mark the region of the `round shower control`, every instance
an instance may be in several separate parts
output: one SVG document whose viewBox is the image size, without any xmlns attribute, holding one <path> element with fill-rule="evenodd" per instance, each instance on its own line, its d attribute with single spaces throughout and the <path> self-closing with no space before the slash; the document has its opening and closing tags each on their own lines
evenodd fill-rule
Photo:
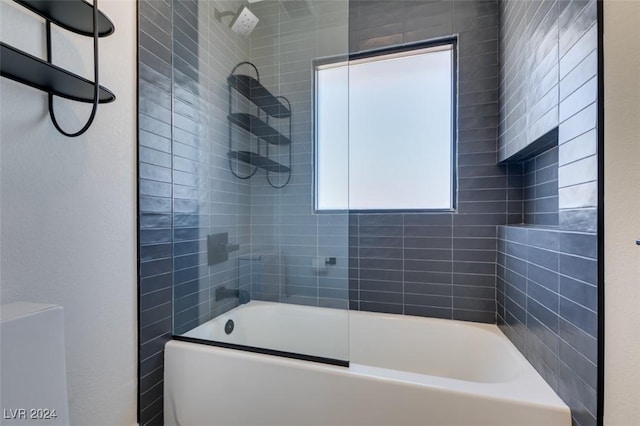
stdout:
<svg viewBox="0 0 640 426">
<path fill-rule="evenodd" d="M 230 319 L 226 322 L 225 327 L 225 333 L 227 334 L 231 334 L 234 329 L 234 324 L 233 320 Z"/>
</svg>

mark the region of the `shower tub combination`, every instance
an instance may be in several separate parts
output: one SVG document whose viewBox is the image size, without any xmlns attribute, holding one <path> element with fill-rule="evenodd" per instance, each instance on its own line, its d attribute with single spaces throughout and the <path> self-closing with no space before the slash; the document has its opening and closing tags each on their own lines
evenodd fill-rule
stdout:
<svg viewBox="0 0 640 426">
<path fill-rule="evenodd" d="M 415 425 L 568 426 L 572 423 L 569 409 L 495 325 L 415 317 L 251 301 L 182 335 L 187 339 L 222 341 L 232 345 L 264 346 L 288 353 L 310 353 L 330 359 L 349 360 L 348 366 L 332 365 L 177 340 L 167 342 L 165 353 L 165 425 L 296 425 Z M 234 330 L 228 334 L 230 324 L 233 320 Z"/>
</svg>

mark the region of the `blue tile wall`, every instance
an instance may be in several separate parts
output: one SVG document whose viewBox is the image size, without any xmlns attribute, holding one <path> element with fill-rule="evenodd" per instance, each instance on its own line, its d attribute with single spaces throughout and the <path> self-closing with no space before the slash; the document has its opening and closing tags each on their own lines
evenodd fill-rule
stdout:
<svg viewBox="0 0 640 426">
<path fill-rule="evenodd" d="M 499 326 L 564 401 L 570 406 L 574 425 L 597 425 L 597 328 L 598 324 L 597 257 L 597 234 L 522 226 L 500 226 L 498 232 L 497 296 Z"/>
<path fill-rule="evenodd" d="M 310 0 L 307 8 L 297 10 L 294 20 L 290 15 L 291 11 L 281 2 L 259 2 L 251 5 L 251 9 L 260 17 L 260 22 L 251 36 L 250 59 L 258 68 L 262 83 L 275 94 L 285 96 L 291 103 L 292 139 L 292 168 L 291 181 L 283 188 L 277 190 L 268 184 L 264 171 L 260 170 L 250 179 L 251 251 L 252 258 L 263 260 L 250 262 L 249 275 L 252 280 L 252 298 L 263 300 L 345 309 L 348 305 L 348 215 L 344 213 L 326 214 L 314 214 L 313 209 L 313 86 L 312 60 L 319 58 L 347 55 L 348 49 L 348 1 L 315 2 Z M 321 271 L 313 269 L 313 262 L 323 264 L 326 257 L 334 257 L 337 262 Z M 281 161 L 288 165 L 287 151 L 270 147 L 270 155 L 284 155 Z M 270 177 L 277 184 L 280 178 L 272 173 Z M 275 126 L 278 120 L 270 120 Z"/>
<path fill-rule="evenodd" d="M 549 135 L 557 140 L 557 146 L 523 163 L 524 194 L 524 222 L 532 227 L 499 227 L 497 282 L 498 323 L 507 335 L 570 407 L 574 425 L 597 425 L 598 305 L 597 207 L 597 32 L 598 28 L 596 0 L 526 1 L 506 0 L 500 3 L 501 20 L 500 41 L 501 46 L 499 160 L 521 159 L 530 153 L 531 148 Z"/>
<path fill-rule="evenodd" d="M 172 140 L 172 36 L 173 9 L 171 1 L 153 1 L 141 0 L 138 5 L 138 58 L 138 106 L 139 236 L 139 369 L 139 424 L 144 425 L 161 425 L 163 421 L 163 347 L 172 334 L 173 235 Z"/>
<path fill-rule="evenodd" d="M 496 226 L 522 222 L 522 167 L 518 165 L 502 166 L 497 164 L 498 88 L 498 1 L 387 1 L 351 1 L 349 29 L 351 53 L 458 34 L 459 75 L 457 155 L 458 171 L 457 212 L 453 213 L 355 214 L 350 215 L 350 308 L 355 309 L 495 323 L 496 317 L 495 290 Z"/>
<path fill-rule="evenodd" d="M 199 2 L 195 0 L 142 0 L 139 4 L 139 69 L 138 73 L 139 119 L 139 241 L 140 247 L 139 320 L 139 424 L 144 425 L 163 424 L 163 346 L 173 333 L 180 334 L 237 305 L 237 298 L 215 302 L 215 288 L 219 286 L 238 286 L 237 258 L 243 252 L 247 252 L 249 241 L 248 186 L 231 177 L 227 165 L 226 77 L 234 65 L 248 57 L 248 40 L 232 34 L 223 23 L 207 22 L 215 7 L 226 8 L 236 7 L 234 2 Z M 207 265 L 206 235 L 228 231 L 230 242 L 241 244 L 241 250 L 231 254 L 229 261 L 211 266 Z M 225 110 L 218 114 L 219 99 L 225 99 Z"/>
<path fill-rule="evenodd" d="M 597 183 L 594 166 L 597 156 L 594 84 L 598 69 L 594 44 L 595 0 L 551 1 L 350 1 L 348 13 L 333 2 L 313 3 L 314 16 L 291 20 L 284 9 L 265 1 L 251 6 L 261 13 L 261 24 L 248 41 L 211 18 L 214 8 L 234 8 L 238 2 L 143 0 L 139 1 L 139 233 L 140 255 L 139 310 L 139 361 L 140 425 L 162 424 L 163 347 L 173 330 L 185 331 L 237 305 L 237 300 L 214 301 L 216 286 L 247 286 L 255 299 L 486 322 L 496 321 L 571 408 L 575 424 L 594 425 L 597 352 L 597 275 L 594 189 Z M 458 173 L 457 212 L 451 213 L 312 215 L 312 182 L 311 59 L 426 40 L 453 34 L 459 37 Z M 283 190 L 269 188 L 262 175 L 243 182 L 230 176 L 226 156 L 228 137 L 226 75 L 241 60 L 255 61 L 268 88 L 292 99 L 294 115 L 292 183 Z M 206 265 L 206 235 L 228 231 L 230 241 L 241 245 L 227 263 Z M 559 146 L 520 164 L 497 164 L 556 127 Z M 276 254 L 277 274 L 261 274 L 255 256 Z M 312 272 L 313 259 L 335 256 L 338 264 L 322 274 Z M 561 226 L 556 229 L 503 226 L 523 223 Z"/>
<path fill-rule="evenodd" d="M 524 218 L 523 222 L 527 224 L 556 226 L 559 224 L 558 205 L 558 148 L 557 146 L 529 160 L 524 161 L 523 167 L 524 179 L 524 192 L 523 196 L 524 206 Z"/>
<path fill-rule="evenodd" d="M 565 228 L 595 233 L 597 226 L 597 38 L 598 29 L 596 0 L 507 0 L 500 3 L 501 28 L 500 47 L 500 96 L 499 161 L 511 159 L 549 131 L 558 128 L 558 187 L 559 223 Z"/>
</svg>

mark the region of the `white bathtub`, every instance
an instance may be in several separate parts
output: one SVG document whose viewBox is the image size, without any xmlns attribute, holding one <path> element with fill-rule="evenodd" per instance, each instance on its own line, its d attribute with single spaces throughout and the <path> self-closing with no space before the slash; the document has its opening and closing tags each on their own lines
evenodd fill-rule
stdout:
<svg viewBox="0 0 640 426">
<path fill-rule="evenodd" d="M 174 340 L 167 343 L 165 353 L 165 425 L 233 425 L 368 425 L 400 426 L 413 425 L 569 426 L 571 422 L 569 409 L 500 331 L 493 325 L 395 315 L 329 309 L 253 301 L 188 332 L 188 337 L 219 340 L 231 343 L 267 347 L 288 352 L 311 353 L 311 347 L 322 357 L 351 360 L 348 368 Z M 224 334 L 224 324 L 232 318 L 236 327 L 230 335 Z"/>
</svg>

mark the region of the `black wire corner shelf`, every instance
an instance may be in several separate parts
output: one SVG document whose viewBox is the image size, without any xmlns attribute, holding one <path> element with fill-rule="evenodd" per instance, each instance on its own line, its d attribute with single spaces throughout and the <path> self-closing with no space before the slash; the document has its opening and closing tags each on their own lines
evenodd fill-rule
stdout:
<svg viewBox="0 0 640 426">
<path fill-rule="evenodd" d="M 260 81 L 259 73 L 257 67 L 249 62 L 242 62 L 236 65 L 227 79 L 229 87 L 229 112 L 227 117 L 229 124 L 229 150 L 227 154 L 229 161 L 229 168 L 233 175 L 240 179 L 248 179 L 255 175 L 259 168 L 265 170 L 268 183 L 273 187 L 277 189 L 285 187 L 291 179 L 292 144 L 291 139 L 292 126 L 291 121 L 291 105 L 286 97 L 273 95 Z M 257 152 L 237 149 L 234 148 L 233 130 L 235 126 L 256 137 Z M 234 98 L 233 93 L 239 93 L 256 106 L 257 112 L 253 114 L 246 112 L 233 112 Z M 274 148 L 279 155 L 279 149 L 288 149 L 288 166 L 270 159 L 270 145 L 272 155 Z M 284 135 L 269 123 L 270 118 L 287 120 L 284 126 L 288 128 L 288 134 Z M 254 168 L 247 174 L 243 175 L 234 169 L 233 161 L 245 163 Z M 255 73 L 256 78 L 243 74 L 237 74 L 236 70 L 243 65 L 252 67 Z M 279 178 L 275 184 L 271 172 L 280 175 L 287 173 L 286 178 Z M 264 153 L 260 146 L 265 144 Z"/>
<path fill-rule="evenodd" d="M 94 83 L 86 79 L 4 43 L 0 42 L 0 52 L 2 76 L 54 95 L 75 101 L 89 103 L 93 102 Z M 115 101 L 115 94 L 100 85 L 99 103 L 109 103 Z"/>
<path fill-rule="evenodd" d="M 13 0 L 17 3 L 47 20 L 66 30 L 85 36 L 93 37 L 94 33 L 93 24 L 93 5 L 83 0 L 66 0 L 62 1 L 42 0 Z M 98 11 L 98 33 L 99 37 L 105 37 L 111 35 L 115 29 L 113 23 L 102 12 Z"/>
<path fill-rule="evenodd" d="M 249 151 L 229 151 L 227 155 L 231 159 L 241 161 L 251 165 L 271 172 L 280 173 L 286 173 L 291 171 L 290 167 L 285 166 L 257 153 Z"/>
<path fill-rule="evenodd" d="M 250 76 L 241 74 L 231 74 L 227 80 L 229 85 L 251 101 L 270 116 L 276 118 L 287 118 L 291 116 L 291 112 L 289 108 L 280 102 L 280 100 L 261 84 L 259 80 Z"/>
<path fill-rule="evenodd" d="M 65 136 L 73 137 L 81 135 L 91 126 L 96 114 L 98 104 L 114 102 L 116 98 L 113 92 L 99 85 L 98 46 L 98 39 L 113 34 L 115 30 L 113 23 L 98 9 L 98 0 L 94 0 L 93 5 L 83 0 L 66 0 L 62 1 L 42 0 L 13 0 L 18 4 L 45 19 L 46 33 L 47 59 L 43 60 L 0 41 L 0 75 L 44 92 L 48 94 L 49 115 L 56 129 Z M 93 38 L 94 82 L 53 64 L 52 59 L 51 23 L 69 31 Z M 93 105 L 90 117 L 81 129 L 75 132 L 68 132 L 62 129 L 55 116 L 53 100 L 54 96 L 80 102 L 89 103 Z"/>
<path fill-rule="evenodd" d="M 291 143 L 291 140 L 266 123 L 258 117 L 247 113 L 233 113 L 228 116 L 230 122 L 246 130 L 270 144 L 275 145 L 287 145 Z"/>
</svg>

